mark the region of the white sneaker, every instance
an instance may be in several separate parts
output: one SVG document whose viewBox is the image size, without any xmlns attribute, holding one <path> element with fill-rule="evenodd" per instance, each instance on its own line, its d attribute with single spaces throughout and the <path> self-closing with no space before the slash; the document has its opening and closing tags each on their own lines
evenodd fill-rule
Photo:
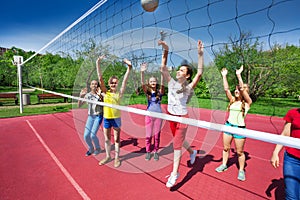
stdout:
<svg viewBox="0 0 300 200">
<path fill-rule="evenodd" d="M 177 175 L 173 176 L 172 174 L 170 175 L 166 184 L 166 187 L 170 188 L 171 187 L 175 185 L 176 181 L 180 175 L 178 172 Z"/>
<path fill-rule="evenodd" d="M 193 165 L 195 161 L 197 154 L 197 150 L 193 150 L 193 152 L 190 156 L 190 164 Z"/>
</svg>

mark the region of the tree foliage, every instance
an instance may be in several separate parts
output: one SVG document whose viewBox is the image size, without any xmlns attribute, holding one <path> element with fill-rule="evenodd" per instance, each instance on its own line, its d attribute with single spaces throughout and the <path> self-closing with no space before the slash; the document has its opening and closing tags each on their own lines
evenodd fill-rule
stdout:
<svg viewBox="0 0 300 200">
<path fill-rule="evenodd" d="M 215 63 L 219 70 L 225 67 L 229 70 L 229 84 L 233 90 L 237 82 L 234 71 L 242 65 L 244 66 L 244 70 L 242 74 L 245 83 L 249 84 L 250 90 L 250 95 L 253 101 L 255 101 L 261 96 L 265 96 L 268 94 L 274 95 L 275 88 L 281 88 L 280 90 L 285 90 L 287 85 L 286 78 L 288 76 L 290 81 L 296 82 L 295 85 L 299 85 L 299 81 L 296 77 L 291 75 L 295 68 L 299 69 L 300 65 L 299 59 L 300 57 L 299 47 L 285 45 L 285 47 L 275 44 L 272 49 L 267 51 L 263 49 L 263 44 L 259 42 L 257 38 L 253 43 L 249 33 L 242 33 L 239 39 L 230 38 L 230 42 L 223 47 L 216 55 L 215 59 Z M 287 91 L 296 93 L 300 90 L 294 87 L 294 88 Z M 275 94 L 281 96 L 278 90 Z"/>
<path fill-rule="evenodd" d="M 257 39 L 252 39 L 250 33 L 243 33 L 237 38 L 229 38 L 229 42 L 226 44 L 215 53 L 214 63 L 205 66 L 203 77 L 195 89 L 195 93 L 197 97 L 206 98 L 218 97 L 224 95 L 222 79 L 220 75 L 220 71 L 224 66 L 229 70 L 228 79 L 232 91 L 237 83 L 235 70 L 243 64 L 244 68 L 242 75 L 244 82 L 249 84 L 250 88 L 250 96 L 254 102 L 261 96 L 282 97 L 300 95 L 300 48 L 294 45 L 269 45 L 269 50 L 265 50 L 263 44 Z M 94 79 L 98 80 L 95 66 L 98 55 L 106 55 L 106 59 L 100 64 L 103 71 L 103 75 L 107 88 L 109 76 L 115 75 L 119 77 L 121 82 L 126 71 L 126 67 L 118 57 L 110 53 L 110 47 L 99 44 L 91 40 L 82 45 L 81 50 L 74 51 L 72 56 L 60 51 L 56 54 L 47 53 L 38 55 L 22 66 L 22 73 L 23 83 L 33 86 L 54 90 L 58 88 L 73 88 L 78 91 L 83 87 L 89 88 L 90 81 Z M 17 67 L 13 65 L 12 61 L 14 55 L 18 55 L 23 56 L 25 60 L 34 54 L 34 52 L 26 52 L 21 49 L 13 47 L 0 56 L 0 86 L 17 86 Z M 144 62 L 152 63 L 152 57 L 134 52 L 125 56 L 132 61 L 133 69 L 127 85 L 128 90 L 135 91 L 138 95 L 140 91 L 140 80 L 139 63 Z M 146 80 L 151 75 L 160 78 L 160 74 L 159 70 L 155 70 L 150 73 L 146 74 Z M 170 74 L 174 75 L 175 71 Z"/>
</svg>

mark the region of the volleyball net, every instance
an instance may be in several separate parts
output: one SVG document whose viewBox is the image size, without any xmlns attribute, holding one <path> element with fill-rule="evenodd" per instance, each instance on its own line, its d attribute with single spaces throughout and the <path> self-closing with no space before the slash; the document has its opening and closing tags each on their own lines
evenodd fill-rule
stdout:
<svg viewBox="0 0 300 200">
<path fill-rule="evenodd" d="M 117 75 L 122 80 L 127 67 L 122 63 L 123 57 L 131 60 L 133 67 L 121 105 L 111 105 L 99 102 L 100 105 L 112 107 L 129 113 L 133 113 L 144 116 L 151 116 L 167 120 L 175 121 L 208 130 L 205 140 L 209 140 L 208 150 L 215 144 L 219 137 L 219 133 L 225 131 L 262 141 L 300 148 L 299 139 L 263 132 L 248 129 L 244 130 L 223 125 L 226 120 L 226 112 L 219 112 L 228 106 L 223 88 L 223 84 L 220 69 L 224 67 L 228 68 L 230 75 L 228 79 L 232 90 L 236 84 L 235 70 L 244 64 L 245 68 L 242 76 L 245 82 L 250 84 L 251 96 L 255 98 L 263 94 L 268 88 L 280 86 L 278 78 L 283 75 L 282 66 L 291 63 L 300 62 L 298 54 L 286 57 L 283 50 L 286 46 L 293 45 L 299 41 L 300 26 L 296 26 L 292 23 L 283 23 L 279 14 L 279 9 L 289 10 L 288 21 L 295 21 L 298 14 L 293 8 L 297 7 L 298 1 L 283 1 L 258 2 L 254 5 L 249 1 L 197 1 L 161 0 L 156 11 L 152 12 L 144 12 L 139 0 L 130 1 L 122 0 L 101 0 L 93 7 L 42 48 L 22 63 L 23 77 L 23 86 L 30 87 L 44 92 L 56 94 L 72 99 L 74 103 L 80 100 L 89 102 L 77 96 L 82 88 L 89 88 L 90 80 L 97 80 L 96 61 L 99 55 L 107 55 L 101 64 L 106 85 L 110 75 Z M 129 105 L 137 104 L 135 99 L 144 95 L 141 89 L 140 80 L 140 65 L 143 61 L 148 63 L 146 79 L 153 75 L 160 78 L 160 68 L 162 49 L 156 42 L 161 39 L 165 40 L 170 46 L 168 64 L 172 76 L 183 59 L 187 61 L 197 68 L 197 40 L 201 39 L 204 44 L 204 56 L 205 66 L 202 78 L 189 105 L 192 113 L 189 118 L 181 118 L 159 113 L 152 113 L 142 109 L 134 108 Z M 203 103 L 205 99 L 209 99 L 209 108 L 215 112 L 206 120 L 200 120 L 201 115 L 196 108 Z M 73 88 L 72 94 L 64 94 L 53 91 L 58 88 Z M 198 132 L 188 133 L 191 140 Z M 296 86 L 299 85 L 296 76 L 292 76 Z M 79 113 L 74 119 L 83 118 Z M 165 95 L 162 102 L 167 104 Z M 73 104 L 73 109 L 77 109 L 77 105 Z"/>
</svg>

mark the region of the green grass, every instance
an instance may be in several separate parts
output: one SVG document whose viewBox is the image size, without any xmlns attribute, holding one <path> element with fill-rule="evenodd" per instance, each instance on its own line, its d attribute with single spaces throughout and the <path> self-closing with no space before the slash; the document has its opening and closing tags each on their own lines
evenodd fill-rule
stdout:
<svg viewBox="0 0 300 200">
<path fill-rule="evenodd" d="M 288 110 L 289 110 L 293 108 L 299 108 L 300 106 L 300 101 L 292 97 L 290 98 L 261 98 L 256 102 L 252 104 L 251 109 L 249 113 L 265 115 L 270 116 L 275 116 L 284 117 Z"/>
<path fill-rule="evenodd" d="M 65 104 L 50 104 L 46 106 L 24 106 L 23 109 L 23 113 L 20 113 L 20 108 L 17 106 L 6 106 L 2 108 L 0 106 L 0 118 L 7 118 L 12 117 L 27 116 L 34 115 L 47 114 L 63 112 L 67 112 L 72 109 L 72 105 L 71 103 L 67 103 Z"/>
<path fill-rule="evenodd" d="M 300 107 L 300 101 L 294 98 L 295 97 L 285 98 L 271 98 L 263 97 L 258 99 L 258 101 L 252 104 L 249 113 L 269 116 L 273 116 L 284 117 L 288 110 L 289 110 L 293 108 Z M 204 98 L 200 99 L 195 97 L 191 101 L 189 105 L 192 107 L 196 107 L 217 110 L 223 110 L 225 111 L 227 107 L 229 102 L 226 98 L 222 99 L 223 98 L 217 99 L 210 99 Z M 130 100 L 129 104 L 145 104 L 147 103 L 146 98 L 144 95 L 138 95 L 140 96 L 132 95 L 131 96 L 126 98 L 130 98 Z M 167 105 L 167 96 L 165 96 L 164 95 L 162 103 Z"/>
<path fill-rule="evenodd" d="M 24 113 L 20 114 L 20 110 L 18 106 L 15 106 L 13 101 L 0 101 L 0 118 L 4 118 L 11 117 L 33 115 L 54 113 L 61 112 L 66 112 L 72 109 L 77 107 L 76 104 L 71 104 L 72 100 L 70 98 L 68 103 L 63 103 L 63 99 L 48 99 L 38 104 L 37 95 L 41 91 L 35 91 L 30 93 L 30 100 L 31 104 L 23 106 L 23 112 Z M 288 110 L 292 108 L 299 107 L 300 101 L 294 98 L 260 98 L 258 101 L 252 104 L 249 113 L 253 114 L 257 114 L 269 116 L 275 116 L 282 117 L 286 114 Z M 192 98 L 190 105 L 192 107 L 197 107 L 209 109 L 220 110 L 225 110 L 229 102 L 225 99 L 206 99 Z M 122 105 L 147 104 L 146 97 L 142 94 L 138 96 L 134 94 L 135 95 L 125 95 Z M 4 88 L 4 89 L 0 87 L 0 92 L 14 91 L 18 90 L 16 88 L 10 89 Z M 66 94 L 71 94 L 72 90 L 62 90 L 56 91 Z M 164 96 L 163 99 L 162 104 L 167 104 L 167 96 Z M 86 109 L 86 106 L 82 107 Z"/>
<path fill-rule="evenodd" d="M 67 112 L 72 109 L 72 104 L 70 98 L 68 103 L 64 103 L 64 99 L 63 98 L 59 99 L 49 99 L 41 100 L 40 104 L 38 101 L 37 94 L 43 93 L 40 91 L 35 91 L 27 93 L 25 93 L 30 95 L 30 105 L 24 105 L 23 108 L 23 113 L 20 113 L 20 109 L 19 106 L 16 106 L 13 100 L 4 99 L 0 99 L 0 118 L 4 118 L 22 116 L 35 115 L 42 114 L 46 114 L 62 112 Z M 8 87 L 0 87 L 0 92 L 18 92 L 18 88 Z M 55 91 L 66 94 L 71 94 L 73 90 L 69 89 L 63 89 Z M 17 95 L 20 101 L 20 99 L 18 93 Z"/>
</svg>

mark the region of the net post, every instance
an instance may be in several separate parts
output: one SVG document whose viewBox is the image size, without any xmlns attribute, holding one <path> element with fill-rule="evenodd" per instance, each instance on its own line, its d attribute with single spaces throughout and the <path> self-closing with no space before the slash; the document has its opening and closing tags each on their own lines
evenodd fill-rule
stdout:
<svg viewBox="0 0 300 200">
<path fill-rule="evenodd" d="M 19 94 L 20 112 L 22 115 L 23 111 L 23 102 L 22 85 L 22 69 L 23 57 L 21 56 L 14 56 L 14 64 L 18 65 L 17 66 L 18 82 Z"/>
</svg>

